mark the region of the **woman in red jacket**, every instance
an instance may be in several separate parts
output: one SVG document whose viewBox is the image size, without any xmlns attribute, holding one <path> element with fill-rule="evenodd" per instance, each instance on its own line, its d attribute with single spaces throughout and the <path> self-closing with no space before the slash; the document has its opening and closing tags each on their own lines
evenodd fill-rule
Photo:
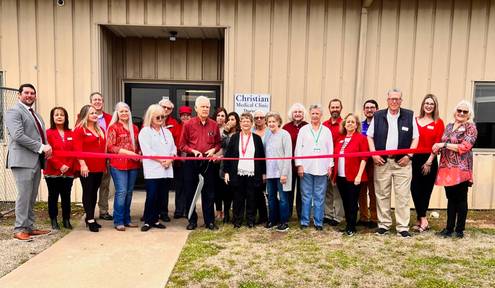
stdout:
<svg viewBox="0 0 495 288">
<path fill-rule="evenodd" d="M 97 198 L 97 192 L 99 188 L 103 174 L 106 170 L 106 158 L 78 158 L 80 177 L 83 193 L 83 204 L 86 215 L 85 221 L 91 232 L 99 232 L 100 225 L 95 221 L 94 214 Z M 95 108 L 90 105 L 84 105 L 80 111 L 77 125 L 73 132 L 74 142 L 74 150 L 81 152 L 92 152 L 105 153 L 106 143 L 105 134 L 98 124 L 98 116 Z"/>
<path fill-rule="evenodd" d="M 367 175 L 365 170 L 367 157 L 340 157 L 335 163 L 333 177 L 339 189 L 343 202 L 346 221 L 346 229 L 345 234 L 352 237 L 356 232 L 356 224 L 358 208 L 359 193 L 361 189 L 361 183 L 367 181 Z M 360 133 L 360 122 L 357 115 L 350 113 L 344 119 L 341 124 L 340 131 L 340 136 L 335 142 L 335 153 L 343 154 L 357 152 L 365 152 L 369 151 L 368 143 L 366 137 Z"/>
<path fill-rule="evenodd" d="M 73 157 L 61 157 L 53 156 L 48 158 L 44 171 L 45 179 L 48 189 L 48 208 L 52 229 L 59 230 L 60 228 L 57 221 L 58 211 L 58 199 L 60 194 L 61 202 L 63 224 L 64 228 L 71 229 L 70 216 L 71 211 L 70 200 L 71 189 L 73 184 L 74 174 L 73 166 L 74 162 Z M 54 151 L 73 151 L 73 137 L 72 132 L 69 128 L 68 112 L 62 107 L 54 107 L 50 113 L 50 128 L 46 132 L 48 143 Z"/>
</svg>

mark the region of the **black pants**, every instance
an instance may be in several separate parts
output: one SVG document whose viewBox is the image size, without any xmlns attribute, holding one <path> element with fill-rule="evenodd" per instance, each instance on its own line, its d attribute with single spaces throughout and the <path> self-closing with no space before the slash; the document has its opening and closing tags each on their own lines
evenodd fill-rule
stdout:
<svg viewBox="0 0 495 288">
<path fill-rule="evenodd" d="M 223 211 L 223 205 L 225 197 L 226 191 L 226 185 L 224 181 L 225 180 L 220 177 L 220 163 L 214 163 L 213 165 L 215 176 L 215 205 L 216 211 Z"/>
<path fill-rule="evenodd" d="M 82 186 L 82 199 L 83 205 L 86 215 L 86 221 L 94 219 L 95 205 L 96 207 L 98 193 L 97 193 L 100 186 L 103 173 L 99 172 L 94 173 L 90 171 L 87 177 L 80 177 L 80 181 Z"/>
<path fill-rule="evenodd" d="M 160 188 L 160 193 L 158 193 L 157 198 L 158 204 L 159 202 L 158 209 L 158 213 L 160 217 L 168 216 L 169 195 L 170 187 L 172 183 L 171 182 L 171 178 L 164 178 L 165 180 L 164 187 Z"/>
<path fill-rule="evenodd" d="M 300 219 L 302 202 L 301 199 L 301 180 L 299 176 L 297 174 L 297 170 L 293 170 L 292 179 L 292 188 L 288 195 L 289 199 L 288 198 L 289 204 L 289 220 L 292 216 L 293 212 L 294 196 L 296 199 L 296 211 L 298 219 L 299 221 Z"/>
<path fill-rule="evenodd" d="M 265 185 L 262 185 L 256 188 L 255 189 L 255 198 L 256 208 L 255 208 L 258 214 L 258 223 L 263 223 L 268 221 L 268 217 L 267 204 L 265 193 L 264 194 L 266 187 Z"/>
<path fill-rule="evenodd" d="M 206 225 L 214 222 L 214 188 L 215 174 L 210 162 L 208 161 L 186 160 L 184 166 L 184 187 L 186 194 L 186 212 L 187 214 L 192 203 L 199 179 L 199 174 L 203 175 L 204 179 L 204 185 L 201 194 L 202 208 L 204 221 Z M 195 208 L 188 222 L 192 224 L 197 224 L 198 217 Z"/>
<path fill-rule="evenodd" d="M 233 189 L 234 194 L 233 201 L 233 224 L 241 225 L 244 218 L 244 214 L 246 209 L 246 219 L 248 224 L 255 224 L 256 208 L 256 195 L 260 189 L 254 186 L 254 177 L 244 176 L 238 176 L 238 184 Z"/>
<path fill-rule="evenodd" d="M 456 232 L 463 232 L 465 228 L 465 224 L 467 216 L 468 208 L 468 203 L 467 198 L 469 183 L 470 182 L 466 181 L 453 186 L 445 186 L 446 196 L 448 200 L 447 207 L 447 225 L 446 229 L 452 232 L 455 229 Z"/>
<path fill-rule="evenodd" d="M 356 231 L 356 227 L 355 229 L 357 219 L 358 209 L 359 194 L 361 189 L 361 184 L 356 186 L 353 182 L 347 181 L 346 177 L 337 177 L 336 182 L 337 186 L 343 202 L 344 209 L 346 221 L 346 230 L 351 231 Z"/>
<path fill-rule="evenodd" d="M 165 194 L 168 199 L 168 195 L 170 180 L 166 178 L 159 178 L 155 179 L 145 179 L 146 191 L 146 195 L 145 206 L 143 216 L 144 223 L 151 225 L 158 222 L 158 217 L 159 211 L 163 206 L 163 199 Z M 167 199 L 167 204 L 169 203 Z"/>
<path fill-rule="evenodd" d="M 438 165 L 436 157 L 434 159 L 432 163 L 430 173 L 426 175 L 422 175 L 422 167 L 429 157 L 429 154 L 415 154 L 412 160 L 412 168 L 411 193 L 412 197 L 415 207 L 418 221 L 422 217 L 426 217 L 426 213 L 428 209 L 431 196 L 436 176 L 437 175 Z"/>
<path fill-rule="evenodd" d="M 175 197 L 175 210 L 174 215 L 179 216 L 184 216 L 187 214 L 186 203 L 186 197 L 184 189 L 184 162 L 179 161 L 174 163 L 173 167 L 174 171 Z"/>
<path fill-rule="evenodd" d="M 73 183 L 73 177 L 46 177 L 45 179 L 47 184 L 48 192 L 48 210 L 50 219 L 56 219 L 58 215 L 58 202 L 59 194 L 61 199 L 62 217 L 64 219 L 70 219 L 71 208 L 70 201 L 71 190 Z"/>
</svg>

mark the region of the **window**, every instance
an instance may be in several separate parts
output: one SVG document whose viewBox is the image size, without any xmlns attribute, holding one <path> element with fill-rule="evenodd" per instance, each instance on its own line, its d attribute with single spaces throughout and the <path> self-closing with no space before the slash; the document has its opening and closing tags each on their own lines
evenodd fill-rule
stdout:
<svg viewBox="0 0 495 288">
<path fill-rule="evenodd" d="M 475 146 L 477 148 L 495 148 L 495 113 L 492 112 L 495 111 L 495 82 L 476 82 L 474 92 L 475 108 L 474 106 L 475 118 L 474 117 L 478 131 L 478 137 Z"/>
</svg>

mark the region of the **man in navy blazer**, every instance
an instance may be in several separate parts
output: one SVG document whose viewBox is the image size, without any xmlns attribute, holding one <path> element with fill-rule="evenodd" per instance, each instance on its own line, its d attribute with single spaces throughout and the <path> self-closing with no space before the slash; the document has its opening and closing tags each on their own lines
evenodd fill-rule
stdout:
<svg viewBox="0 0 495 288">
<path fill-rule="evenodd" d="M 43 235 L 49 233 L 49 231 L 36 229 L 34 226 L 35 216 L 33 210 L 37 195 L 41 176 L 41 170 L 44 164 L 44 159 L 50 157 L 52 152 L 51 146 L 47 143 L 46 139 L 45 125 L 40 115 L 34 111 L 32 107 L 36 100 L 36 90 L 32 84 L 22 84 L 19 89 L 18 97 L 19 101 L 13 108 L 7 111 L 5 116 L 7 129 L 9 137 L 7 163 L 7 167 L 11 169 L 16 181 L 17 193 L 15 212 L 16 218 L 14 232 L 14 238 L 24 241 L 28 241 L 32 240 L 31 236 Z"/>
</svg>

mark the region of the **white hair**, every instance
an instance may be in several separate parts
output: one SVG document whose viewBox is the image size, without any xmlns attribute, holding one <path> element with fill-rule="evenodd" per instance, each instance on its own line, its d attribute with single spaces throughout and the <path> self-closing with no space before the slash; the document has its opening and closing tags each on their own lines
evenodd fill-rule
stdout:
<svg viewBox="0 0 495 288">
<path fill-rule="evenodd" d="M 163 107 L 164 105 L 169 104 L 173 110 L 174 106 L 173 102 L 168 99 L 163 99 L 159 101 L 158 104 Z"/>
<path fill-rule="evenodd" d="M 129 112 L 129 118 L 127 126 L 129 126 L 127 128 L 130 134 L 131 142 L 134 149 L 135 147 L 135 138 L 133 124 L 132 119 L 132 115 L 131 110 L 128 104 L 124 102 L 118 102 L 115 106 L 111 121 L 110 122 L 108 127 L 112 126 L 114 124 L 119 121 L 118 115 L 118 111 L 122 108 L 127 108 Z"/>
<path fill-rule="evenodd" d="M 472 103 L 466 100 L 462 100 L 456 104 L 454 108 L 454 116 L 455 114 L 459 108 L 463 107 L 467 108 L 469 112 L 468 115 L 468 120 L 473 120 L 474 118 L 474 113 Z"/>
<path fill-rule="evenodd" d="M 323 113 L 322 107 L 321 104 L 312 104 L 309 106 L 309 110 L 311 114 L 311 110 L 317 109 L 321 112 L 319 113 Z"/>
<path fill-rule="evenodd" d="M 266 116 L 266 112 L 262 110 L 258 109 L 257 111 L 256 109 L 253 113 L 253 117 L 254 116 L 257 114 L 261 114 L 262 117 L 265 117 Z"/>
<path fill-rule="evenodd" d="M 288 119 L 291 123 L 294 119 L 292 118 L 294 110 L 301 110 L 303 113 L 303 121 L 306 113 L 306 110 L 303 104 L 299 103 L 294 103 L 290 108 L 288 112 Z"/>
<path fill-rule="evenodd" d="M 198 105 L 203 102 L 208 102 L 206 103 L 210 104 L 210 99 L 204 96 L 198 96 L 195 100 L 195 108 L 198 108 Z"/>
</svg>

